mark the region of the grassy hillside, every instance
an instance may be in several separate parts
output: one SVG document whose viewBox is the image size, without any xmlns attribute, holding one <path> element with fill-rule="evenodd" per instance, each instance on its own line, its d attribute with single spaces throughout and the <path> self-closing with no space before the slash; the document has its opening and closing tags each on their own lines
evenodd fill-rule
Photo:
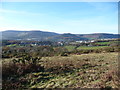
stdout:
<svg viewBox="0 0 120 90">
<path fill-rule="evenodd" d="M 68 88 L 80 88 L 80 87 L 84 88 L 88 88 L 105 87 L 110 87 L 115 88 L 118 86 L 114 84 L 114 76 L 110 75 L 117 69 L 117 53 L 105 53 L 107 54 L 101 53 L 103 54 L 98 54 L 80 55 L 74 55 L 67 57 L 51 57 L 43 58 L 43 63 L 41 63 L 45 66 L 46 70 L 54 69 L 54 71 L 50 71 L 51 73 L 50 75 L 49 71 L 47 74 L 49 75 L 43 77 L 47 79 L 46 80 L 45 82 L 38 81 L 38 83 L 30 86 L 33 88 Z M 34 73 L 33 75 L 37 74 L 41 74 L 39 73 Z M 35 77 L 36 79 L 40 79 L 39 77 Z M 110 79 L 108 78 L 111 77 Z"/>
<path fill-rule="evenodd" d="M 14 77 L 16 78 L 15 80 L 13 76 L 13 80 L 12 80 L 5 85 L 6 86 L 10 85 L 11 81 L 14 87 L 14 84 L 18 83 L 18 85 L 22 85 L 23 87 L 32 88 L 118 88 L 119 82 L 118 84 L 117 71 L 118 66 L 117 62 L 118 58 L 118 53 L 114 52 L 115 53 L 105 53 L 95 54 L 97 53 L 90 54 L 74 55 L 70 55 L 66 57 L 64 56 L 44 57 L 38 62 L 38 64 L 44 67 L 44 71 L 33 72 L 22 75 L 18 77 Z"/>
</svg>

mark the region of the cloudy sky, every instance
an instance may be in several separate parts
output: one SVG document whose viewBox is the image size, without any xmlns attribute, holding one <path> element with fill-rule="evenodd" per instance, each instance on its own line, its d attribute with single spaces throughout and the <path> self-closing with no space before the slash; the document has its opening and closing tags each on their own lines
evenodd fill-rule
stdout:
<svg viewBox="0 0 120 90">
<path fill-rule="evenodd" d="M 75 34 L 79 33 L 83 34 L 88 33 L 118 33 L 118 3 L 116 2 L 3 2 L 1 3 L 0 12 L 0 31 L 9 30 L 37 30 L 54 32 L 61 33 L 75 33 Z"/>
</svg>

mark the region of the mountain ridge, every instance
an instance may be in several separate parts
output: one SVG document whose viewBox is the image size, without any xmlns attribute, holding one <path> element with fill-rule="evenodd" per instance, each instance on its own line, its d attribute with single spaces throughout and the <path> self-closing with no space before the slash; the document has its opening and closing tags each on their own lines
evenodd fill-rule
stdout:
<svg viewBox="0 0 120 90">
<path fill-rule="evenodd" d="M 23 31 L 11 30 L 7 30 L 5 31 L 1 31 L 0 33 L 2 33 L 2 39 L 5 40 L 32 40 L 47 41 L 75 41 L 84 40 L 99 39 L 114 38 L 118 38 L 120 36 L 119 34 L 103 33 L 99 33 L 83 34 L 79 34 L 65 33 L 61 34 L 53 32 L 43 31 L 39 30 Z"/>
</svg>

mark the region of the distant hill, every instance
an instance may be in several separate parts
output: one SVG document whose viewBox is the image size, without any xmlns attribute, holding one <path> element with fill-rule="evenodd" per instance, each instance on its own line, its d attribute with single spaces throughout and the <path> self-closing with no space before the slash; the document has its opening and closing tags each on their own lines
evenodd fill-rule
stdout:
<svg viewBox="0 0 120 90">
<path fill-rule="evenodd" d="M 39 40 L 43 41 L 48 39 L 48 37 L 50 37 L 54 36 L 59 35 L 59 34 L 51 32 L 45 32 L 36 30 L 38 31 L 17 31 L 13 30 L 9 30 L 7 31 L 3 31 L 2 33 L 2 37 L 3 39 L 12 40 L 21 40 L 19 39 L 24 40 Z"/>
<path fill-rule="evenodd" d="M 89 40 L 87 38 L 75 35 L 75 34 L 66 33 L 64 34 L 60 34 L 56 36 L 50 37 L 50 39 L 54 41 L 54 40 L 65 41 L 74 41 L 85 40 Z"/>
<path fill-rule="evenodd" d="M 47 41 L 75 41 L 84 40 L 99 39 L 114 38 L 118 38 L 118 34 L 114 34 L 102 33 L 86 34 L 74 34 L 68 33 L 60 34 L 52 32 L 46 32 L 37 30 L 31 31 L 22 31 L 12 30 L 9 30 L 1 32 L 0 33 L 2 33 L 2 39 L 5 40 L 32 40 Z"/>
<path fill-rule="evenodd" d="M 116 34 L 103 33 L 95 33 L 91 34 L 79 34 L 76 36 L 82 36 L 80 37 L 91 39 L 101 39 L 114 38 L 118 38 L 118 35 L 120 38 L 120 35 Z"/>
</svg>

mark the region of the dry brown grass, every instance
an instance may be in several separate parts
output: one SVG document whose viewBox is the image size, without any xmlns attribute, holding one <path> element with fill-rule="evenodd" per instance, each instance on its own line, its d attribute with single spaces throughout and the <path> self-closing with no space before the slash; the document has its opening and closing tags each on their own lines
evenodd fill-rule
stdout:
<svg viewBox="0 0 120 90">
<path fill-rule="evenodd" d="M 43 67 L 44 67 L 44 71 L 40 72 L 36 72 L 32 71 L 27 75 L 29 76 L 23 76 L 18 79 L 22 83 L 13 82 L 11 86 L 19 87 L 21 83 L 22 84 L 23 84 L 29 81 L 31 83 L 32 83 L 30 87 L 35 88 L 81 88 L 118 88 L 119 84 L 120 86 L 119 80 L 117 75 L 118 65 L 118 53 L 114 53 L 97 53 L 76 55 L 62 56 L 44 57 L 41 59 L 39 63 L 36 63 L 39 65 Z M 26 67 L 28 66 L 23 67 L 20 65 L 20 67 L 18 67 L 19 65 L 15 66 L 7 64 L 4 68 L 4 71 L 6 74 L 7 75 L 15 70 L 15 73 L 20 73 L 19 70 L 35 70 L 33 67 Z M 8 81 L 3 85 L 5 85 L 9 84 L 8 87 L 10 87 L 10 82 Z M 19 68 L 17 71 L 15 68 Z M 13 69 L 10 69 L 11 67 Z M 8 68 L 9 66 L 10 68 Z M 21 73 L 20 75 L 22 75 Z M 39 66 L 38 67 L 39 69 Z"/>
<path fill-rule="evenodd" d="M 92 88 L 118 88 L 119 83 L 117 77 L 116 73 L 118 68 L 118 53 L 97 53 L 99 54 L 94 53 L 92 54 L 87 54 L 75 55 L 71 55 L 67 57 L 58 56 L 52 57 L 48 57 L 42 58 L 42 65 L 44 66 L 45 70 L 54 74 L 58 74 L 72 72 L 76 75 L 75 80 L 72 80 L 72 79 L 67 82 L 69 82 L 73 81 L 74 82 L 72 86 L 71 85 L 69 86 L 68 84 L 68 87 L 75 87 Z M 56 83 L 58 82 L 57 80 Z M 77 70 L 79 71 L 76 71 Z M 75 71 L 77 72 L 74 72 Z M 71 76 L 72 78 L 72 75 Z"/>
</svg>

